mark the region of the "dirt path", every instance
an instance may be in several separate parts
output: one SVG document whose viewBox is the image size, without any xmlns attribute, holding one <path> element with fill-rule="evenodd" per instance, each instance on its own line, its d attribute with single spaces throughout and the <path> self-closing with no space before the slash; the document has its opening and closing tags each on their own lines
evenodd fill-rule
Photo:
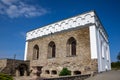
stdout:
<svg viewBox="0 0 120 80">
<path fill-rule="evenodd" d="M 107 71 L 109 72 L 104 72 L 96 75 L 96 76 L 88 78 L 89 79 L 84 79 L 87 80 L 120 80 L 120 71 Z"/>
</svg>

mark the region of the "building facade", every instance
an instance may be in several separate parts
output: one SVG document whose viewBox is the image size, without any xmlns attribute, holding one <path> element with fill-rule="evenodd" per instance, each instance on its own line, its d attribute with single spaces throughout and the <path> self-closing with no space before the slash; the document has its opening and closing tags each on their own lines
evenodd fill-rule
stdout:
<svg viewBox="0 0 120 80">
<path fill-rule="evenodd" d="M 55 77 L 59 76 L 60 71 L 65 67 L 69 69 L 71 71 L 71 75 L 86 74 L 92 73 L 95 72 L 100 72 L 108 70 L 111 70 L 111 66 L 109 46 L 108 36 L 103 26 L 94 11 L 89 11 L 91 12 L 84 13 L 77 16 L 60 21 L 43 27 L 27 32 L 26 38 L 25 55 L 25 60 L 30 60 L 30 65 L 31 75 L 36 73 L 36 69 L 38 72 L 39 70 L 42 77 Z"/>
</svg>

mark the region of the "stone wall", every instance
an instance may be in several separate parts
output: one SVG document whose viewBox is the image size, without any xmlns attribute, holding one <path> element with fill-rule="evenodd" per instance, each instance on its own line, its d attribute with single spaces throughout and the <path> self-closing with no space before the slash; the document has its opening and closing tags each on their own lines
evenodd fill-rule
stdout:
<svg viewBox="0 0 120 80">
<path fill-rule="evenodd" d="M 5 68 L 7 64 L 6 65 L 7 61 L 8 60 L 2 59 L 0 59 L 0 72 L 2 72 L 4 68 Z"/>
<path fill-rule="evenodd" d="M 28 66 L 28 71 L 29 69 L 29 65 L 30 67 L 29 62 L 29 61 L 20 60 L 8 59 L 1 59 L 0 62 L 1 71 L 0 72 L 11 75 L 16 75 L 16 72 L 17 68 L 22 64 L 26 64 L 24 65 Z"/>
<path fill-rule="evenodd" d="M 87 75 L 81 75 L 73 76 L 69 76 L 56 78 L 42 79 L 43 80 L 83 80 L 90 77 L 92 75 L 89 74 L 85 74 Z M 40 78 L 40 80 L 41 80 L 41 79 Z"/>
<path fill-rule="evenodd" d="M 0 68 L 5 67 L 7 62 L 7 60 L 5 59 L 0 59 Z"/>
<path fill-rule="evenodd" d="M 48 36 L 45 36 L 41 38 L 39 38 L 32 40 L 28 41 L 27 59 L 28 60 L 30 60 L 30 67 L 35 66 L 42 66 L 43 68 L 42 67 L 42 72 L 41 76 L 44 77 L 57 77 L 59 73 L 62 69 L 63 67 L 67 67 L 72 73 L 72 75 L 76 75 L 74 73 L 74 71 L 80 71 L 82 75 L 83 74 L 91 73 L 92 70 L 93 72 L 95 68 L 95 72 L 97 68 L 96 68 L 97 66 L 96 65 L 94 69 L 91 64 L 91 63 L 97 65 L 97 64 L 93 59 L 93 61 L 91 60 L 90 49 L 90 43 L 89 28 L 87 27 L 85 27 L 83 28 L 65 31 L 58 33 L 52 34 Z M 70 37 L 74 37 L 76 40 L 76 56 L 67 56 L 67 45 L 66 45 L 68 40 Z M 47 58 L 48 52 L 48 45 L 50 41 L 54 41 L 56 46 L 56 57 L 54 58 Z M 39 47 L 39 56 L 38 60 L 33 60 L 33 47 L 37 44 Z M 52 71 L 56 71 L 56 74 L 52 73 Z"/>
</svg>

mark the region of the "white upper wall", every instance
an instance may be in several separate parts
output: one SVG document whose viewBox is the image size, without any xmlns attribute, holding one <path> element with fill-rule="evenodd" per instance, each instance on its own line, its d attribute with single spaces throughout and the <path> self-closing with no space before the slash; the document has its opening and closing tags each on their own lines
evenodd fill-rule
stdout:
<svg viewBox="0 0 120 80">
<path fill-rule="evenodd" d="M 90 11 L 90 12 L 85 13 L 74 17 L 63 20 L 49 25 L 36 29 L 31 31 L 27 32 L 26 39 L 27 40 L 35 39 L 36 38 L 51 34 L 52 33 L 59 32 L 65 30 L 72 29 L 70 28 L 75 28 L 91 24 L 99 25 L 100 23 L 97 22 L 97 18 L 98 19 L 94 11 Z"/>
<path fill-rule="evenodd" d="M 49 25 L 36 29 L 31 31 L 27 32 L 26 39 L 27 40 L 35 39 L 36 38 L 51 34 L 52 33 L 58 32 L 69 29 L 78 27 L 87 25 L 94 24 L 94 22 L 97 26 L 97 23 L 95 23 L 95 12 L 94 11 L 90 11 L 90 12 L 79 15 L 74 17 L 63 20 Z"/>
</svg>

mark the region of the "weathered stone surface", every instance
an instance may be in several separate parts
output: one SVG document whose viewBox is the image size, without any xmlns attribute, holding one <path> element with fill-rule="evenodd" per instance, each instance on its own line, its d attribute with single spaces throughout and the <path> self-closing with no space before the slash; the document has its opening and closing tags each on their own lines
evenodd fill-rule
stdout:
<svg viewBox="0 0 120 80">
<path fill-rule="evenodd" d="M 70 71 L 71 69 L 72 75 L 74 75 L 73 71 L 80 71 L 82 75 L 83 74 L 91 73 L 91 71 L 96 71 L 97 69 L 97 64 L 97 60 L 91 60 L 90 49 L 90 39 L 89 28 L 87 27 L 82 28 L 73 30 L 64 31 L 59 33 L 51 34 L 51 35 L 40 38 L 39 38 L 32 40 L 28 41 L 27 59 L 28 60 L 30 60 L 30 67 L 35 66 L 42 66 L 43 68 L 42 67 L 42 72 L 41 76 L 44 77 L 54 77 L 58 76 L 60 71 L 61 71 L 63 67 L 67 67 Z M 76 56 L 67 56 L 67 42 L 70 37 L 74 37 L 76 41 Z M 49 58 L 47 57 L 48 53 L 48 45 L 50 41 L 54 41 L 56 46 L 56 57 L 54 58 Z M 37 60 L 33 60 L 33 47 L 37 44 L 39 47 L 39 59 Z M 56 74 L 52 74 L 53 69 L 54 70 L 58 73 Z M 45 72 L 47 70 L 51 73 L 47 73 Z M 96 65 L 96 66 L 93 66 L 92 64 Z"/>
<path fill-rule="evenodd" d="M 1 59 L 0 62 L 0 72 L 3 73 L 16 76 L 20 76 L 19 73 L 18 69 L 19 71 L 18 67 L 22 64 L 26 64 L 24 65 L 29 66 L 26 68 L 28 68 L 27 70 L 29 71 L 29 67 L 31 65 L 29 65 L 29 61 L 20 60 L 8 59 Z M 25 73 L 25 75 L 26 75 L 26 74 Z"/>
</svg>

